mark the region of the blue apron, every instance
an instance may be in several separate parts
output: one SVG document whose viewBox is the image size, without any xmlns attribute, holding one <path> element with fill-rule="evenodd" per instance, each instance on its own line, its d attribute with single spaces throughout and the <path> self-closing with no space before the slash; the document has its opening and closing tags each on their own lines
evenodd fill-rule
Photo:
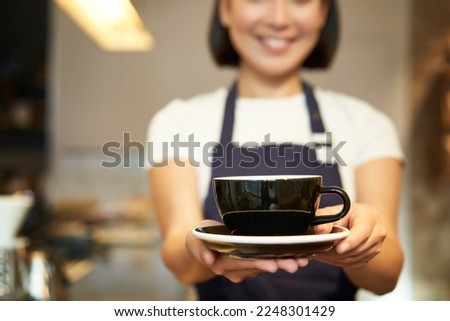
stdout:
<svg viewBox="0 0 450 321">
<path fill-rule="evenodd" d="M 235 146 L 232 142 L 232 136 L 235 112 L 235 103 L 237 96 L 237 86 L 235 83 L 230 90 L 227 97 L 220 142 L 216 147 L 213 157 L 211 178 L 223 176 L 250 175 L 282 175 L 295 174 L 310 175 L 314 174 L 324 176 L 323 185 L 342 186 L 337 163 L 326 164 L 317 159 L 316 148 L 320 143 L 304 145 L 280 144 L 269 146 L 253 147 L 250 153 L 248 148 Z M 348 279 L 341 268 L 336 267 L 312 260 L 307 267 L 299 269 L 296 273 L 292 274 L 284 271 L 279 271 L 275 273 L 263 273 L 237 284 L 221 276 L 196 285 L 199 300 L 353 300 L 357 289 Z M 325 130 L 312 88 L 305 84 L 303 86 L 310 120 L 311 130 L 314 134 L 325 134 Z M 211 185 L 204 206 L 204 218 L 221 221 L 214 199 Z M 336 204 L 336 199 L 323 197 L 321 201 L 321 207 Z"/>
</svg>

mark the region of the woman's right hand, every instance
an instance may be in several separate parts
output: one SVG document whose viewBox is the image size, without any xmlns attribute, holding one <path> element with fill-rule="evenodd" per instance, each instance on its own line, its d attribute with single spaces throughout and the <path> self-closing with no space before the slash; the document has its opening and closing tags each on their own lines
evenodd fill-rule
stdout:
<svg viewBox="0 0 450 321">
<path fill-rule="evenodd" d="M 189 233 L 186 239 L 186 247 L 188 252 L 199 262 L 209 269 L 216 275 L 223 276 L 235 283 L 241 282 L 248 278 L 251 278 L 265 272 L 274 273 L 279 270 L 283 270 L 290 273 L 295 273 L 298 269 L 306 266 L 309 262 L 309 258 L 283 259 L 241 259 L 232 257 L 209 249 L 204 245 L 202 241 L 198 239 L 190 233 Z M 197 227 L 220 224 L 219 222 L 210 220 L 204 220 Z"/>
</svg>

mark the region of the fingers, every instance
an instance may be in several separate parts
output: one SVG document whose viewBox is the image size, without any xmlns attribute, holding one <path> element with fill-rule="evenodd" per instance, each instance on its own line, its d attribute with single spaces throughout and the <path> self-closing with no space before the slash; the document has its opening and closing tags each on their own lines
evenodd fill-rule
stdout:
<svg viewBox="0 0 450 321">
<path fill-rule="evenodd" d="M 358 237 L 348 240 L 350 236 L 337 244 L 335 248 L 327 252 L 317 254 L 314 258 L 322 262 L 336 266 L 357 268 L 365 265 L 378 254 L 381 252 L 383 242 L 384 238 L 384 234 L 379 232 L 374 232 L 368 237 L 361 237 L 360 240 L 364 240 L 358 245 L 359 239 Z M 379 228 L 374 229 L 378 230 Z"/>
<path fill-rule="evenodd" d="M 239 283 L 248 278 L 254 277 L 259 274 L 264 272 L 275 273 L 278 269 L 277 263 L 273 260 L 247 260 L 234 258 L 224 255 L 219 254 L 219 256 L 214 265 L 209 266 L 212 271 L 217 275 L 223 276 L 227 278 L 231 281 L 235 283 Z"/>
<path fill-rule="evenodd" d="M 278 268 L 283 270 L 289 273 L 293 273 L 297 272 L 300 268 L 306 267 L 309 263 L 310 259 L 307 257 L 296 257 L 298 258 L 287 259 L 277 260 Z"/>
<path fill-rule="evenodd" d="M 350 223 L 351 225 L 350 234 L 342 241 L 337 244 L 336 248 L 336 252 L 340 254 L 344 254 L 351 251 L 355 251 L 359 247 L 359 251 L 364 251 L 373 246 L 381 246 L 387 236 L 387 231 L 386 227 L 378 222 L 377 213 L 372 211 L 364 215 L 356 215 L 352 218 Z"/>
<path fill-rule="evenodd" d="M 309 264 L 310 260 L 309 258 L 305 257 L 298 257 L 300 258 L 295 258 L 296 262 L 300 268 L 305 267 Z"/>
<path fill-rule="evenodd" d="M 369 249 L 369 250 L 354 254 L 345 256 L 338 254 L 333 250 L 326 253 L 322 253 L 317 255 L 315 259 L 324 263 L 336 266 L 343 267 L 359 268 L 365 265 L 375 256 L 380 252 L 374 248 Z"/>
<path fill-rule="evenodd" d="M 203 262 L 214 262 L 210 264 L 205 263 L 215 274 L 223 276 L 236 283 L 241 282 L 246 279 L 254 277 L 261 273 L 267 272 L 268 273 L 274 273 L 279 270 L 283 270 L 289 273 L 295 273 L 301 268 L 306 266 L 309 262 L 309 258 L 287 259 L 278 259 L 274 260 L 264 259 L 243 259 L 231 257 L 230 256 L 216 253 L 217 257 L 214 259 L 204 258 Z M 206 253 L 205 254 L 210 255 L 210 253 Z"/>
<path fill-rule="evenodd" d="M 336 245 L 336 253 L 343 254 L 353 250 L 360 245 L 366 242 L 370 238 L 373 229 L 373 225 L 366 222 L 363 224 L 358 224 L 358 219 L 355 219 L 353 227 L 350 231 L 350 234 L 343 240 Z"/>
<path fill-rule="evenodd" d="M 276 261 L 279 269 L 281 269 L 289 273 L 293 273 L 297 272 L 300 266 L 299 265 L 295 259 L 281 259 L 283 260 L 278 260 Z"/>
<path fill-rule="evenodd" d="M 326 234 L 331 233 L 331 232 L 333 228 L 333 223 L 330 223 L 326 224 L 321 224 L 314 226 L 314 232 L 317 234 Z"/>
<path fill-rule="evenodd" d="M 220 255 L 219 253 L 219 257 L 216 262 L 216 263 L 211 266 L 215 273 L 221 275 L 226 275 L 228 272 L 236 270 L 241 272 L 247 270 L 247 271 L 258 270 L 261 272 L 265 272 L 274 273 L 279 270 L 283 270 L 289 273 L 295 273 L 299 268 L 304 267 L 309 263 L 309 258 L 289 259 L 277 259 L 273 260 L 263 259 L 242 259 L 230 257 L 226 255 Z"/>
</svg>

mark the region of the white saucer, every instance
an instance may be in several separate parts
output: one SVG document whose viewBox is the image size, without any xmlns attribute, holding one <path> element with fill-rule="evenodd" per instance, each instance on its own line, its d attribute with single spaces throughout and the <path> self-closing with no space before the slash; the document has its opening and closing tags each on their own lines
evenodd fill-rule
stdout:
<svg viewBox="0 0 450 321">
<path fill-rule="evenodd" d="M 192 230 L 193 235 L 204 242 L 207 247 L 218 252 L 242 258 L 279 258 L 307 256 L 330 250 L 334 245 L 335 241 L 339 240 L 347 236 L 350 232 L 347 228 L 339 226 L 334 226 L 332 231 L 328 234 L 314 234 L 300 235 L 278 236 L 253 236 L 231 235 L 228 230 L 224 225 L 215 225 L 211 226 L 199 227 Z"/>
</svg>

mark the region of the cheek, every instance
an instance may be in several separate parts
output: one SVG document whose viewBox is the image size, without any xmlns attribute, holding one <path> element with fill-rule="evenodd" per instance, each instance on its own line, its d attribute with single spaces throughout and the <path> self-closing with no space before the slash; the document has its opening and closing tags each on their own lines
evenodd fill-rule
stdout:
<svg viewBox="0 0 450 321">
<path fill-rule="evenodd" d="M 229 31 L 230 39 L 236 51 L 241 55 L 242 55 L 246 52 L 253 42 L 253 30 L 257 24 L 258 18 L 257 13 L 246 10 L 242 10 L 242 11 L 234 13 L 230 22 L 229 27 Z"/>
<path fill-rule="evenodd" d="M 298 13 L 295 17 L 296 24 L 298 29 L 305 32 L 320 32 L 323 27 L 324 23 L 323 18 L 321 13 L 316 11 L 317 12 L 302 12 Z"/>
<path fill-rule="evenodd" d="M 299 29 L 302 33 L 307 34 L 319 34 L 322 28 L 321 24 L 315 23 L 311 23 L 305 22 L 304 24 L 300 24 L 299 27 Z"/>
<path fill-rule="evenodd" d="M 242 11 L 235 13 L 232 18 L 231 25 L 230 23 L 231 28 L 239 32 L 243 32 L 250 31 L 255 24 L 258 20 L 258 14 L 249 10 L 242 10 Z"/>
</svg>

